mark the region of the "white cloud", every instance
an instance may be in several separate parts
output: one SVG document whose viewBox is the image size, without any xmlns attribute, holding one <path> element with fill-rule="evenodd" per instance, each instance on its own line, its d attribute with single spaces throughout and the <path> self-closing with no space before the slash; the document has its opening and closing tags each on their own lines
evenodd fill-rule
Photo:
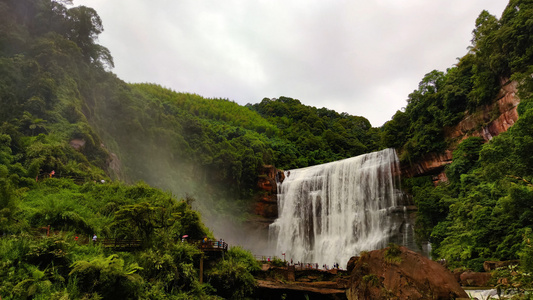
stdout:
<svg viewBox="0 0 533 300">
<path fill-rule="evenodd" d="M 477 16 L 484 9 L 499 17 L 508 1 L 462 0 L 407 0 L 331 1 L 305 0 L 273 1 L 227 0 L 187 0 L 181 1 L 159 0 L 150 1 L 132 0 L 74 0 L 74 4 L 93 7 L 102 18 L 105 30 L 99 42 L 110 49 L 115 61 L 115 74 L 129 82 L 154 82 L 178 91 L 195 93 L 208 97 L 227 98 L 242 104 L 259 102 L 265 97 L 287 96 L 299 99 L 305 104 L 367 117 L 374 126 L 380 126 L 405 104 L 406 96 L 416 88 L 423 75 L 434 69 L 445 70 L 466 53 Z"/>
</svg>

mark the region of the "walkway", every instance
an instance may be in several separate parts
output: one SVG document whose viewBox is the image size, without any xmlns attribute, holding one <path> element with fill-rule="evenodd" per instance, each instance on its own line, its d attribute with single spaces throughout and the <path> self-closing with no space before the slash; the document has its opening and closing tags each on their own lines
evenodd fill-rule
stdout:
<svg viewBox="0 0 533 300">
<path fill-rule="evenodd" d="M 227 252 L 228 248 L 228 244 L 227 243 L 223 241 L 207 240 L 208 241 L 202 240 L 189 240 L 188 242 L 195 245 L 201 250 L 204 252 Z"/>
<path fill-rule="evenodd" d="M 106 248 L 112 248 L 116 250 L 131 250 L 140 248 L 142 243 L 142 240 L 127 239 L 97 239 L 96 243 L 101 245 Z"/>
</svg>

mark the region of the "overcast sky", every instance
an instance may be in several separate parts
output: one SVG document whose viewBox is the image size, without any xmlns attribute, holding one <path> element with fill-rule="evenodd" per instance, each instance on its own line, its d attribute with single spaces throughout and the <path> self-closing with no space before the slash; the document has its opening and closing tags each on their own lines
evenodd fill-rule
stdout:
<svg viewBox="0 0 533 300">
<path fill-rule="evenodd" d="M 508 0 L 282 0 L 74 0 L 74 5 L 84 5 L 94 8 L 102 19 L 105 31 L 100 35 L 99 42 L 111 51 L 115 64 L 114 72 L 123 80 L 134 83 L 143 82 L 156 83 L 176 91 L 194 93 L 210 98 L 225 98 L 241 104 L 260 102 L 264 98 L 276 98 L 285 96 L 298 99 L 304 104 L 365 117 L 376 127 L 391 119 L 395 112 L 405 106 L 408 94 L 415 90 L 424 75 L 434 69 L 444 71 L 466 54 L 477 17 L 483 8 L 499 18 Z"/>
</svg>

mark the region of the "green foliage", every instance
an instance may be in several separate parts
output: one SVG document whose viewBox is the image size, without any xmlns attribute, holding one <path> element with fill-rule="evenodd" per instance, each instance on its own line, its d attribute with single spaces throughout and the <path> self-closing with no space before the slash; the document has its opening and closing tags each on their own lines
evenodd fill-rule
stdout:
<svg viewBox="0 0 533 300">
<path fill-rule="evenodd" d="M 258 263 L 250 252 L 247 252 L 240 248 L 236 247 L 232 247 L 228 252 L 227 258 L 207 273 L 208 283 L 216 289 L 218 295 L 226 299 L 244 299 L 252 294 L 256 283 L 252 273 L 258 271 L 260 268 Z"/>
<path fill-rule="evenodd" d="M 108 257 L 97 257 L 87 261 L 79 260 L 72 265 L 72 269 L 69 274 L 77 283 L 78 289 L 81 294 L 79 296 L 97 293 L 105 299 L 131 298 L 135 298 L 139 295 L 142 282 L 142 278 L 136 273 L 141 269 L 138 265 L 134 263 L 126 265 L 123 260 L 116 255 L 112 255 Z"/>
<path fill-rule="evenodd" d="M 484 145 L 476 138 L 467 139 L 459 145 L 447 170 L 451 183 L 434 188 L 429 178 L 411 179 L 406 185 L 418 207 L 417 232 L 432 241 L 434 257 L 477 269 L 485 259 L 521 259 L 526 270 L 530 270 L 529 247 L 524 238 L 533 226 L 533 109 L 532 3 L 522 0 L 511 0 L 500 20 L 483 11 L 476 21 L 470 52 L 445 72 L 433 71 L 425 75 L 416 90 L 408 96 L 408 105 L 380 129 L 372 128 L 365 118 L 307 106 L 293 98 L 264 99 L 260 103 L 243 107 L 226 99 L 207 99 L 195 94 L 178 93 L 154 84 L 127 84 L 105 69 L 113 66 L 109 50 L 95 42 L 103 29 L 102 21 L 95 10 L 84 6 L 68 8 L 70 1 L 22 0 L 0 2 L 0 192 L 0 255 L 0 293 L 2 297 L 46 299 L 129 297 L 156 299 L 210 298 L 212 294 L 228 298 L 242 298 L 250 295 L 255 284 L 252 274 L 260 268 L 250 254 L 240 249 L 231 249 L 222 263 L 214 263 L 206 273 L 209 284 L 199 285 L 197 270 L 199 252 L 194 246 L 176 241 L 178 235 L 187 234 L 192 238 L 212 237 L 198 213 L 191 208 L 192 198 L 207 218 L 241 215 L 246 213 L 256 192 L 257 174 L 261 165 L 272 164 L 280 168 L 293 168 L 328 162 L 388 147 L 399 148 L 403 162 L 413 162 L 430 152 L 439 152 L 447 147 L 446 130 L 466 115 L 479 113 L 480 107 L 493 102 L 502 81 L 516 80 L 522 102 L 518 109 L 520 118 L 510 130 Z M 108 249 L 85 243 L 93 232 L 104 238 L 122 237 L 143 239 L 144 248 L 134 253 L 110 254 Z M 43 238 L 42 227 L 52 227 L 51 237 Z M 187 198 L 178 200 L 172 194 Z"/>
<path fill-rule="evenodd" d="M 523 240 L 522 244 L 522 248 L 519 254 L 521 263 L 521 266 L 525 272 L 531 273 L 533 270 L 533 247 L 532 232 L 531 228 L 527 228 L 525 231 Z"/>
<path fill-rule="evenodd" d="M 368 120 L 362 117 L 352 116 L 345 113 L 340 114 L 325 108 L 318 109 L 314 107 L 305 106 L 298 100 L 286 97 L 281 97 L 277 99 L 263 99 L 260 103 L 247 106 L 260 114 L 279 129 L 279 136 L 290 142 L 283 144 L 283 150 L 274 146 L 274 160 L 277 166 L 284 168 L 295 168 L 324 163 L 373 151 L 379 149 L 377 132 L 372 129 Z"/>
<path fill-rule="evenodd" d="M 187 243 L 177 243 L 172 245 L 170 249 L 166 250 L 148 250 L 140 254 L 141 265 L 143 268 L 141 274 L 150 281 L 156 281 L 161 283 L 161 286 L 165 292 L 170 293 L 174 290 L 190 290 L 198 287 L 197 274 L 193 267 L 194 257 L 198 257 L 200 253 L 197 248 Z"/>
<path fill-rule="evenodd" d="M 230 260 L 238 261 L 246 265 L 246 269 L 250 272 L 252 273 L 260 271 L 261 269 L 260 263 L 257 261 L 250 251 L 244 249 L 238 246 L 235 246 L 230 248 L 226 255 L 226 258 Z"/>
<path fill-rule="evenodd" d="M 278 257 L 273 257 L 271 261 L 270 262 L 271 265 L 278 267 L 283 267 L 287 266 L 287 262 Z"/>
<path fill-rule="evenodd" d="M 255 284 L 252 274 L 260 268 L 249 252 L 236 248 L 229 251 L 224 262 L 209 265 L 208 277 L 214 285 L 200 284 L 197 270 L 200 253 L 193 245 L 177 242 L 180 235 L 187 234 L 191 240 L 213 235 L 203 224 L 200 214 L 191 207 L 192 201 L 210 217 L 224 217 L 246 214 L 256 191 L 258 170 L 267 163 L 281 167 L 297 167 L 326 162 L 378 149 L 378 133 L 366 119 L 309 107 L 288 98 L 284 100 L 290 109 L 275 119 L 248 106 L 244 107 L 226 99 L 207 99 L 195 94 L 178 93 L 154 84 L 127 84 L 106 70 L 114 65 L 109 50 L 96 42 L 103 29 L 102 21 L 94 9 L 85 6 L 71 7 L 72 1 L 34 0 L 0 1 L 0 162 L 0 235 L 0 294 L 1 298 L 67 299 L 141 298 L 146 299 L 206 299 L 221 296 L 240 298 L 250 295 Z M 143 247 L 132 253 L 112 253 L 112 249 L 90 242 L 90 236 L 95 233 L 101 238 L 123 238 L 142 239 Z"/>
<path fill-rule="evenodd" d="M 385 250 L 384 254 L 384 258 L 387 263 L 394 264 L 398 264 L 402 262 L 400 246 L 394 243 L 390 243 L 386 249 Z"/>
<path fill-rule="evenodd" d="M 529 1 L 511 0 L 500 20 L 485 11 L 481 13 L 476 21 L 469 53 L 462 57 L 454 67 L 448 69 L 446 73 L 435 71 L 428 73 L 419 84 L 419 88 L 409 95 L 408 103 L 404 111 L 397 112 L 391 120 L 383 126 L 382 141 L 385 147 L 393 147 L 401 149 L 401 159 L 406 162 L 413 162 L 429 152 L 442 152 L 446 145 L 444 138 L 446 127 L 456 125 L 466 113 L 473 114 L 494 101 L 502 83 L 510 79 L 517 80 L 522 87 L 519 93 L 525 103 L 519 109 L 520 113 L 524 112 L 533 90 L 533 80 L 530 75 L 533 69 L 533 54 L 530 50 L 533 43 L 531 36 L 531 16 L 533 16 L 533 6 Z"/>
<path fill-rule="evenodd" d="M 114 67 L 113 60 L 108 49 L 95 43 L 95 41 L 100 33 L 103 32 L 103 26 L 100 18 L 94 9 L 83 6 L 80 6 L 69 9 L 67 12 L 69 27 L 67 34 L 68 39 L 76 43 L 80 49 L 87 62 L 102 66 L 107 64 L 110 67 Z"/>
<path fill-rule="evenodd" d="M 26 234 L 14 237 L 5 237 L 0 240 L 0 280 L 2 280 L 2 285 L 0 289 L 0 295 L 14 295 L 16 299 L 30 297 L 38 298 L 44 295 L 48 295 L 56 291 L 61 288 L 68 273 L 68 266 L 70 263 L 69 253 L 72 247 L 65 240 L 59 237 L 44 238 L 40 240 L 36 240 L 31 236 Z"/>
<path fill-rule="evenodd" d="M 456 182 L 460 181 L 461 174 L 465 174 L 472 170 L 476 165 L 479 158 L 479 153 L 481 149 L 483 143 L 483 139 L 479 137 L 470 137 L 465 140 L 461 142 L 457 148 L 453 153 L 453 164 L 449 165 L 446 171 L 446 175 L 452 182 Z"/>
<path fill-rule="evenodd" d="M 404 187 L 411 193 L 418 208 L 416 228 L 419 238 L 430 238 L 434 258 L 445 258 L 451 266 L 464 266 L 476 270 L 481 270 L 483 261 L 517 259 L 520 255 L 524 265 L 528 266 L 527 249 L 522 243 L 523 237 L 533 226 L 532 185 L 533 163 L 531 154 L 533 150 L 533 111 L 530 104 L 533 93 L 531 74 L 533 59 L 531 50 L 532 42 L 530 32 L 533 7 L 529 1 L 511 0 L 500 20 L 483 10 L 476 22 L 470 51 L 445 73 L 434 71 L 427 74 L 420 83 L 418 89 L 409 95 L 408 105 L 383 126 L 381 138 L 385 146 L 400 148 L 400 157 L 403 162 L 414 162 L 430 152 L 439 152 L 447 147 L 444 138 L 449 127 L 455 125 L 465 115 L 481 115 L 484 106 L 493 103 L 501 86 L 510 79 L 518 82 L 518 93 L 523 101 L 518 110 L 520 118 L 507 132 L 501 134 L 485 144 L 480 138 L 472 137 L 460 142 L 453 154 L 453 162 L 445 169 L 449 182 L 434 187 L 428 177 L 406 180 Z M 501 108 L 496 105 L 484 121 L 492 121 Z M 457 141 L 446 141 L 453 144 Z"/>
<path fill-rule="evenodd" d="M 438 227 L 439 222 L 444 221 L 448 213 L 449 207 L 453 199 L 449 194 L 447 186 L 439 186 L 435 187 L 429 175 L 424 177 L 410 178 L 402 181 L 402 186 L 409 194 L 413 195 L 413 200 L 418 209 L 415 227 L 416 236 L 420 240 L 429 240 L 434 247 L 440 243 L 441 238 L 438 233 L 440 231 Z M 446 227 L 441 229 L 446 232 Z"/>
<path fill-rule="evenodd" d="M 492 277 L 491 281 L 495 283 L 499 295 L 513 295 L 511 299 L 530 299 L 531 295 L 529 292 L 532 287 L 532 283 L 533 279 L 530 272 L 524 271 L 520 266 L 516 265 L 509 265 L 511 266 L 499 268 L 491 273 Z"/>
<path fill-rule="evenodd" d="M 517 259 L 520 255 L 527 267 L 527 245 L 522 244 L 523 234 L 527 236 L 533 224 L 533 187 L 531 183 L 533 162 L 528 154 L 531 150 L 533 111 L 527 110 L 512 128 L 496 137 L 483 146 L 478 138 L 471 138 L 463 141 L 454 153 L 454 160 L 447 170 L 451 182 L 447 185 L 441 185 L 436 188 L 416 182 L 412 188 L 415 200 L 419 206 L 419 216 L 417 223 L 425 234 L 430 233 L 434 257 L 446 258 L 452 265 L 463 265 L 475 270 L 482 270 L 483 260 L 502 260 Z"/>
<path fill-rule="evenodd" d="M 364 275 L 362 278 L 362 283 L 365 284 L 366 287 L 373 287 L 378 286 L 382 283 L 381 282 L 378 276 L 374 274 L 367 274 L 369 275 Z"/>
<path fill-rule="evenodd" d="M 70 246 L 64 239 L 56 237 L 47 237 L 37 244 L 30 246 L 29 251 L 25 254 L 24 259 L 27 262 L 40 267 L 44 269 L 52 264 L 56 268 L 61 268 L 68 265 L 69 261 L 68 257 L 67 257 Z"/>
<path fill-rule="evenodd" d="M 171 198 L 163 199 L 159 201 L 153 201 L 152 197 L 153 204 L 146 202 L 124 206 L 115 212 L 114 220 L 110 228 L 115 232 L 117 237 L 125 238 L 142 239 L 146 245 L 150 245 L 155 239 L 179 239 L 180 233 L 189 235 L 190 238 L 198 240 L 208 235 L 208 232 L 201 222 L 198 213 L 193 211 L 185 201 L 178 202 Z"/>
</svg>

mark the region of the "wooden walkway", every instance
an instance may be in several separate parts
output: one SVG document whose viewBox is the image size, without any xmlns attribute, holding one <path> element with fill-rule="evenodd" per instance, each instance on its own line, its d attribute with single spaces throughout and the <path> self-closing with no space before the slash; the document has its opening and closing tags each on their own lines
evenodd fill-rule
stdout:
<svg viewBox="0 0 533 300">
<path fill-rule="evenodd" d="M 125 239 L 98 239 L 95 244 L 99 244 L 106 248 L 112 248 L 116 250 L 130 250 L 137 249 L 141 247 L 142 242 L 141 240 Z"/>
<path fill-rule="evenodd" d="M 227 252 L 228 248 L 228 244 L 227 243 L 223 241 L 219 241 L 207 240 L 208 241 L 202 240 L 192 240 L 187 242 L 194 244 L 202 251 L 205 252 Z"/>
<path fill-rule="evenodd" d="M 106 248 L 112 248 L 116 250 L 132 250 L 140 248 L 142 244 L 142 240 L 130 239 L 107 239 L 99 239 L 94 243 L 101 245 Z M 226 242 L 220 241 L 206 240 L 208 241 L 200 240 L 187 240 L 187 243 L 194 245 L 203 252 L 227 252 L 228 248 L 228 244 Z"/>
</svg>

